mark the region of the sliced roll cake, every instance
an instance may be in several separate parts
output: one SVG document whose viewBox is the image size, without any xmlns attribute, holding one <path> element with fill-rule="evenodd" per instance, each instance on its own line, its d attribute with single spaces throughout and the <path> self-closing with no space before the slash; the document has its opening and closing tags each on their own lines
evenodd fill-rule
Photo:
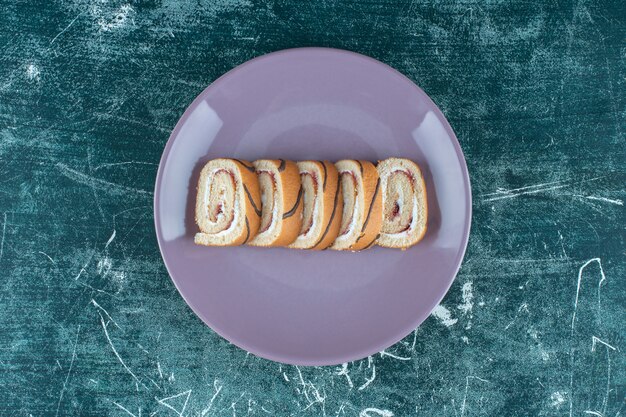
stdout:
<svg viewBox="0 0 626 417">
<path fill-rule="evenodd" d="M 215 159 L 208 162 L 201 171 L 198 187 L 195 216 L 200 232 L 195 235 L 194 243 L 209 246 L 230 246 L 244 244 L 256 235 L 261 221 L 261 201 L 258 178 L 253 165 L 248 162 L 235 159 Z"/>
<path fill-rule="evenodd" d="M 340 231 L 331 248 L 337 250 L 351 250 L 356 251 L 366 249 L 372 246 L 378 238 L 382 221 L 382 194 L 380 190 L 380 181 L 377 169 L 373 163 L 367 161 L 351 160 L 342 160 L 335 164 L 341 179 L 343 203 L 343 210 Z"/>
<path fill-rule="evenodd" d="M 335 165 L 327 161 L 303 161 L 296 163 L 299 169 L 303 193 L 303 217 L 301 230 L 297 238 L 289 247 L 299 249 L 314 249 L 318 250 L 325 249 L 333 243 L 338 234 L 341 223 L 343 200 L 341 196 L 341 182 Z"/>
<path fill-rule="evenodd" d="M 410 160 L 399 158 L 389 158 L 379 163 L 377 167 L 381 182 L 383 213 L 383 218 L 380 236 L 376 243 L 380 246 L 405 249 L 419 242 L 425 234 L 427 226 L 427 199 L 424 179 L 419 166 Z"/>
<path fill-rule="evenodd" d="M 251 246 L 285 246 L 294 242 L 300 232 L 302 223 L 302 190 L 298 166 L 293 161 L 277 160 L 259 160 L 254 162 L 259 181 L 262 205 L 261 224 L 257 235 L 247 243 Z"/>
</svg>

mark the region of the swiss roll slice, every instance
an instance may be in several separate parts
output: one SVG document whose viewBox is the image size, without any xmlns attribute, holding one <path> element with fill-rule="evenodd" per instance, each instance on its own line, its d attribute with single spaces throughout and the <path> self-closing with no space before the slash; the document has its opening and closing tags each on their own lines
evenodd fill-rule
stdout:
<svg viewBox="0 0 626 417">
<path fill-rule="evenodd" d="M 343 209 L 340 231 L 331 248 L 337 250 L 349 250 L 356 251 L 366 249 L 372 246 L 378 238 L 381 229 L 382 217 L 382 194 L 380 190 L 380 179 L 375 165 L 369 161 L 353 160 L 342 160 L 335 164 L 340 176 L 342 189 Z"/>
<path fill-rule="evenodd" d="M 299 169 L 295 162 L 288 161 L 282 160 L 256 160 L 254 164 L 259 181 L 262 205 L 262 211 L 260 227 L 257 235 L 247 243 L 250 245 L 257 246 L 287 246 L 295 241 L 300 232 L 302 223 L 302 190 Z"/>
<path fill-rule="evenodd" d="M 227 246 L 240 245 L 246 243 L 256 235 L 261 222 L 261 199 L 258 178 L 253 165 L 249 162 L 235 159 L 215 159 L 208 162 L 202 169 L 199 180 L 195 214 L 196 222 L 200 230 L 195 236 L 194 243 L 209 246 Z"/>
<path fill-rule="evenodd" d="M 380 235 L 376 243 L 380 246 L 405 249 L 419 242 L 426 232 L 428 208 L 424 178 L 418 165 L 408 159 L 396 158 L 389 158 L 379 163 L 377 167 L 381 182 L 383 217 Z"/>
<path fill-rule="evenodd" d="M 343 200 L 341 196 L 341 182 L 335 165 L 328 161 L 303 161 L 297 163 L 299 170 L 303 193 L 303 213 L 302 224 L 299 235 L 289 247 L 299 249 L 314 249 L 319 250 L 328 248 L 334 241 L 338 234 L 341 223 Z"/>
</svg>

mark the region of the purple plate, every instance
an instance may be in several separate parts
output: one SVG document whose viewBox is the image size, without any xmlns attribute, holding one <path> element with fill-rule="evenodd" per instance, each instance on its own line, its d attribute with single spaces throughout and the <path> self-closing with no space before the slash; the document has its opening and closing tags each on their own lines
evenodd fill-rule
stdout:
<svg viewBox="0 0 626 417">
<path fill-rule="evenodd" d="M 444 116 L 424 92 L 399 72 L 373 59 L 348 51 L 320 48 L 304 48 L 276 52 L 252 60 L 228 72 L 203 91 L 186 110 L 167 142 L 157 174 L 154 206 L 156 230 L 162 256 L 176 287 L 194 312 L 216 332 L 239 347 L 264 358 L 297 365 L 332 365 L 363 358 L 392 346 L 423 322 L 447 292 L 460 266 L 468 240 L 471 218 L 471 194 L 468 172 L 459 143 Z M 419 244 L 405 251 L 377 247 L 361 253 L 326 251 L 321 252 L 249 247 L 213 248 L 195 246 L 194 202 L 199 171 L 206 161 L 220 156 L 252 160 L 266 158 L 339 160 L 345 158 L 375 161 L 393 156 L 409 158 L 420 164 L 426 180 L 429 206 L 428 232 Z"/>
</svg>

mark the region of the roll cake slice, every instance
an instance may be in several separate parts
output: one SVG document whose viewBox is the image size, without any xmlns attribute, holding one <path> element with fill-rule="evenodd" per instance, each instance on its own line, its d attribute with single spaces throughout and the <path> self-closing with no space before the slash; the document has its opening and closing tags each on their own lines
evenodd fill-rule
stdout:
<svg viewBox="0 0 626 417">
<path fill-rule="evenodd" d="M 379 163 L 377 167 L 381 182 L 383 217 L 381 232 L 376 244 L 385 247 L 405 249 L 418 243 L 424 236 L 427 226 L 427 199 L 424 179 L 419 166 L 410 160 L 399 158 L 389 158 Z"/>
<path fill-rule="evenodd" d="M 195 214 L 196 222 L 200 230 L 195 236 L 195 244 L 210 246 L 231 246 L 244 244 L 256 235 L 261 222 L 261 199 L 258 178 L 253 165 L 249 162 L 235 159 L 215 159 L 208 162 L 202 169 L 199 180 Z"/>
<path fill-rule="evenodd" d="M 337 250 L 348 250 L 357 251 L 369 248 L 374 244 L 380 233 L 382 221 L 382 194 L 380 190 L 380 180 L 376 166 L 372 162 L 356 160 L 342 160 L 335 164 L 341 179 L 343 203 L 343 210 L 340 231 L 331 248 Z"/>
<path fill-rule="evenodd" d="M 335 165 L 327 161 L 303 161 L 297 163 L 301 179 L 303 194 L 303 217 L 301 229 L 297 239 L 288 247 L 299 249 L 309 249 L 320 250 L 328 248 L 334 241 L 338 234 L 341 223 L 343 200 L 341 196 L 341 182 Z"/>
<path fill-rule="evenodd" d="M 300 232 L 302 223 L 302 190 L 299 169 L 295 162 L 282 160 L 256 160 L 254 164 L 259 181 L 262 205 L 262 211 L 260 227 L 257 235 L 247 243 L 251 246 L 286 246 L 294 242 Z"/>
</svg>

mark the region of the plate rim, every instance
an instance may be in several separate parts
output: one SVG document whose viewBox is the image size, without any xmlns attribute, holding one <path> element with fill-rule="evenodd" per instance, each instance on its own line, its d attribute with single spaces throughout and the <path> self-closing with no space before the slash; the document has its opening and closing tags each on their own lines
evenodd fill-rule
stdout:
<svg viewBox="0 0 626 417">
<path fill-rule="evenodd" d="M 234 67 L 214 80 L 196 96 L 194 100 L 188 105 L 171 132 L 165 145 L 160 159 L 156 175 L 154 188 L 153 209 L 155 231 L 160 254 L 170 279 L 185 303 L 205 325 L 225 340 L 243 350 L 259 357 L 280 363 L 301 366 L 331 366 L 362 359 L 380 352 L 396 344 L 415 330 L 427 319 L 446 296 L 457 277 L 467 250 L 471 230 L 473 205 L 471 183 L 466 160 L 458 138 L 444 114 L 432 99 L 411 79 L 386 63 L 360 53 L 342 49 L 326 47 L 296 47 L 269 52 L 250 59 Z M 394 337 L 378 343 L 374 343 L 369 349 L 356 351 L 351 355 L 346 354 L 341 357 L 329 357 L 322 360 L 299 358 L 292 355 L 288 358 L 279 354 L 275 354 L 257 349 L 240 340 L 236 340 L 228 336 L 226 332 L 216 326 L 201 312 L 188 301 L 171 272 L 164 251 L 161 235 L 161 228 L 158 220 L 160 211 L 158 204 L 160 197 L 160 188 L 163 178 L 163 168 L 175 141 L 182 127 L 199 102 L 203 101 L 210 91 L 222 79 L 232 76 L 243 68 L 255 62 L 294 52 L 327 52 L 351 56 L 355 58 L 368 61 L 372 64 L 382 67 L 396 76 L 408 82 L 425 101 L 429 102 L 450 138 L 461 167 L 466 199 L 468 203 L 465 212 L 462 245 L 455 258 L 452 277 L 441 296 L 437 298 L 432 306 L 423 313 L 416 316 Z"/>
</svg>

